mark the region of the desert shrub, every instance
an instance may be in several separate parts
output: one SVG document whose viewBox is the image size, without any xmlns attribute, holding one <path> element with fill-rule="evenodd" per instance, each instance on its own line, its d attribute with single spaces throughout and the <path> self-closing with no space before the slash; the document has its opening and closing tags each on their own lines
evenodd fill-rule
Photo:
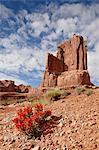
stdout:
<svg viewBox="0 0 99 150">
<path fill-rule="evenodd" d="M 36 103 L 35 108 L 33 111 L 32 107 L 27 107 L 22 109 L 22 107 L 17 113 L 17 117 L 14 118 L 13 121 L 15 124 L 16 128 L 20 130 L 21 131 L 23 131 L 26 135 L 30 136 L 30 135 L 35 137 L 39 136 L 42 132 L 42 126 L 48 119 L 51 115 L 51 111 L 49 110 L 45 110 L 44 112 L 43 105 L 39 104 L 37 104 Z"/>
<path fill-rule="evenodd" d="M 0 100 L 0 105 L 4 105 L 5 106 L 12 104 L 13 104 L 13 99 L 9 98 L 4 99 Z"/>
<path fill-rule="evenodd" d="M 52 102 L 48 99 L 43 98 L 36 100 L 32 100 L 31 103 L 32 106 L 34 106 L 39 103 L 40 104 L 47 105 L 45 104 L 50 104 Z"/>
<path fill-rule="evenodd" d="M 16 99 L 16 103 L 22 103 L 27 100 L 25 99 Z"/>
<path fill-rule="evenodd" d="M 60 98 L 64 98 L 69 95 L 71 94 L 65 90 L 61 90 L 61 94 Z"/>
<path fill-rule="evenodd" d="M 61 95 L 61 91 L 58 89 L 53 89 L 48 91 L 47 91 L 45 95 L 46 98 L 50 98 L 48 99 L 55 101 L 53 100 L 58 100 L 59 99 Z"/>
<path fill-rule="evenodd" d="M 86 95 L 89 96 L 93 94 L 93 93 L 92 89 L 86 89 Z"/>
<path fill-rule="evenodd" d="M 79 95 L 85 91 L 85 88 L 82 86 L 78 86 L 78 88 L 77 86 L 75 90 L 78 95 Z"/>
</svg>

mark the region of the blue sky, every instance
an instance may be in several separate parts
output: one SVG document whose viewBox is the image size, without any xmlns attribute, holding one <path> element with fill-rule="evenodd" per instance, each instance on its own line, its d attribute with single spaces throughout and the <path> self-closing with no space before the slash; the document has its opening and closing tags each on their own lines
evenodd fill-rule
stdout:
<svg viewBox="0 0 99 150">
<path fill-rule="evenodd" d="M 87 41 L 88 47 L 88 69 L 91 76 L 91 81 L 95 84 L 99 85 L 99 0 L 84 0 L 1 0 L 0 7 L 0 79 L 6 79 L 15 80 L 16 84 L 21 84 L 19 83 L 27 84 L 31 85 L 35 87 L 39 85 L 42 79 L 42 75 L 45 67 L 46 61 L 47 52 L 51 52 L 51 53 L 55 54 L 56 48 L 59 43 L 71 37 L 75 33 L 82 35 Z"/>
</svg>

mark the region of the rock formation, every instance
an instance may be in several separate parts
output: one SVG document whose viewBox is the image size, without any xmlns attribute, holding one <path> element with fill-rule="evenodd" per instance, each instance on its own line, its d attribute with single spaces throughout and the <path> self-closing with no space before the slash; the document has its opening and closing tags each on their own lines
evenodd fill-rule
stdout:
<svg viewBox="0 0 99 150">
<path fill-rule="evenodd" d="M 0 83 L 0 92 L 15 92 L 15 91 L 16 85 L 15 87 L 14 81 L 8 80 L 1 80 Z"/>
<path fill-rule="evenodd" d="M 82 36 L 79 36 L 74 34 L 72 38 L 71 39 L 64 42 L 59 45 L 58 45 L 57 49 L 57 53 L 56 57 L 51 54 L 48 54 L 48 57 L 46 67 L 44 72 L 42 86 L 45 87 L 54 87 L 58 86 L 59 87 L 63 86 L 72 87 L 70 86 L 84 85 L 84 84 L 88 85 L 92 84 L 90 82 L 90 78 L 89 74 L 87 70 L 87 52 L 85 42 Z"/>
<path fill-rule="evenodd" d="M 6 99 L 10 98 L 13 99 L 24 99 L 25 98 L 33 96 L 32 95 L 36 93 L 36 89 L 35 89 L 30 86 L 26 86 L 22 84 L 18 85 L 15 85 L 14 81 L 8 80 L 0 80 L 0 101 Z"/>
<path fill-rule="evenodd" d="M 0 92 L 11 92 L 24 93 L 29 93 L 33 88 L 30 86 L 26 86 L 22 84 L 18 85 L 15 85 L 14 81 L 8 80 L 0 80 Z"/>
</svg>

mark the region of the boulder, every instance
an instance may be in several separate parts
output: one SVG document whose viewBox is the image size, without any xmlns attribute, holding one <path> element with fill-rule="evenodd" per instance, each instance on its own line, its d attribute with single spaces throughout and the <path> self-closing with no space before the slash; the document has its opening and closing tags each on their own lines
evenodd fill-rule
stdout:
<svg viewBox="0 0 99 150">
<path fill-rule="evenodd" d="M 57 86 L 60 87 L 67 86 L 65 87 L 70 87 L 80 85 L 90 85 L 90 79 L 88 71 L 84 70 L 83 71 L 79 70 L 75 70 L 71 71 L 67 71 L 63 72 L 59 77 L 58 75 L 57 82 Z"/>
</svg>

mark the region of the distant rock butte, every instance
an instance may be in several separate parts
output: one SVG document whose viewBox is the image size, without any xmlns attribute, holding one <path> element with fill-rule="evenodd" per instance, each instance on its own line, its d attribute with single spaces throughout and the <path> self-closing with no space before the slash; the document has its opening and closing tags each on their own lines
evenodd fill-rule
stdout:
<svg viewBox="0 0 99 150">
<path fill-rule="evenodd" d="M 57 49 L 57 53 L 56 56 L 51 55 L 53 54 L 48 53 L 47 62 L 42 81 L 42 87 L 57 87 L 55 86 L 61 87 L 65 86 L 68 87 L 80 85 L 91 85 L 90 78 L 89 74 L 87 70 L 87 55 L 86 44 L 82 36 L 79 36 L 74 34 L 72 38 L 71 39 L 64 42 L 58 45 Z"/>
<path fill-rule="evenodd" d="M 23 93 L 27 93 L 31 92 L 33 88 L 30 86 L 26 86 L 22 84 L 18 85 L 15 85 L 14 81 L 8 80 L 0 80 L 0 92 L 12 92 Z"/>
<path fill-rule="evenodd" d="M 26 86 L 22 84 L 18 85 L 15 85 L 14 81 L 8 80 L 0 80 L 0 100 L 6 99 L 7 98 L 18 99 L 22 99 L 30 97 L 34 94 L 36 93 L 37 89 L 35 89 L 30 86 Z"/>
</svg>

